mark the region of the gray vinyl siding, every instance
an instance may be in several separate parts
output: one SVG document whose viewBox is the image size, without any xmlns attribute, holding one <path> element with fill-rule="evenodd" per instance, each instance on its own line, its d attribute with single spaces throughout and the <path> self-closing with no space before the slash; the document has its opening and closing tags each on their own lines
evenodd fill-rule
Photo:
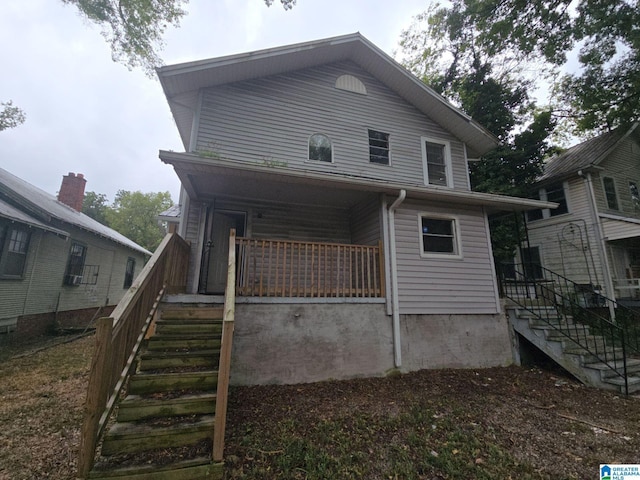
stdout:
<svg viewBox="0 0 640 480">
<path fill-rule="evenodd" d="M 492 314 L 500 311 L 496 296 L 496 285 L 493 273 L 491 254 L 484 212 L 481 207 L 454 208 L 436 204 L 404 202 L 395 213 L 397 263 L 400 314 Z M 421 213 L 454 216 L 459 220 L 459 234 L 461 241 L 462 258 L 428 258 L 421 256 L 419 216 Z"/>
<path fill-rule="evenodd" d="M 217 156 L 257 164 L 276 162 L 313 171 L 335 173 L 420 185 L 424 185 L 421 136 L 450 141 L 454 188 L 468 190 L 467 174 L 463 143 L 444 130 L 433 120 L 424 115 L 352 62 L 341 62 L 284 74 L 207 89 L 203 92 L 196 150 L 214 158 Z M 390 134 L 390 166 L 369 163 L 368 128 Z M 327 134 L 333 143 L 333 164 L 308 161 L 308 138 L 315 133 Z M 336 79 L 342 74 L 350 74 L 360 79 L 365 84 L 368 94 L 364 95 L 334 88 Z"/>
<path fill-rule="evenodd" d="M 594 190 L 596 197 L 599 212 L 640 219 L 640 209 L 634 205 L 629 188 L 629 182 L 633 180 L 640 189 L 640 146 L 632 139 L 625 139 L 612 153 L 608 158 L 603 161 L 600 165 L 605 170 L 593 174 L 594 178 Z M 619 209 L 615 210 L 608 207 L 604 191 L 603 180 L 604 177 L 608 177 L 613 178 L 615 185 L 617 196 Z"/>
<path fill-rule="evenodd" d="M 372 198 L 356 205 L 350 210 L 351 226 L 351 241 L 353 244 L 366 245 L 376 245 L 382 238 L 382 221 L 381 217 L 382 213 L 381 207 L 382 207 L 381 199 L 378 195 Z"/>
<path fill-rule="evenodd" d="M 604 279 L 596 232 L 597 227 L 594 223 L 589 198 L 588 190 L 583 179 L 577 176 L 567 181 L 565 192 L 567 198 L 569 213 L 546 219 L 528 223 L 528 233 L 530 246 L 539 248 L 543 267 L 564 276 L 577 283 L 590 283 L 603 285 Z M 593 179 L 594 186 L 597 181 Z"/>
<path fill-rule="evenodd" d="M 77 228 L 68 226 L 64 229 L 71 234 L 71 238 L 66 240 L 54 234 L 36 229 L 32 229 L 24 276 L 22 280 L 0 280 L 0 319 L 18 316 L 88 308 L 103 305 L 115 305 L 124 294 L 123 282 L 127 259 L 132 256 L 136 261 L 135 276 L 139 273 L 144 265 L 145 260 L 144 255 Z M 63 282 L 69 255 L 69 250 L 73 241 L 77 241 L 87 246 L 86 265 L 99 265 L 99 274 L 95 285 L 64 286 Z"/>
</svg>

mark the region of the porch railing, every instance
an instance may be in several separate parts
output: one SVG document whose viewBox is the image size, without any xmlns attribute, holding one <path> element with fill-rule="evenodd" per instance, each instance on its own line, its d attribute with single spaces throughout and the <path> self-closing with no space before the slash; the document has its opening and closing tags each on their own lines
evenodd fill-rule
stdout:
<svg viewBox="0 0 640 480">
<path fill-rule="evenodd" d="M 238 270 L 236 287 L 238 296 L 277 297 L 381 297 L 385 296 L 384 263 L 380 242 L 375 246 L 345 244 L 237 238 L 236 243 L 238 247 Z"/>
<path fill-rule="evenodd" d="M 189 244 L 176 234 L 168 234 L 109 317 L 99 319 L 96 332 L 96 346 L 90 372 L 80 443 L 78 473 L 81 478 L 86 478 L 93 465 L 96 446 L 122 387 L 130 371 L 137 352 L 154 315 L 162 296 L 167 289 L 183 289 L 186 285 L 189 251 Z"/>
</svg>

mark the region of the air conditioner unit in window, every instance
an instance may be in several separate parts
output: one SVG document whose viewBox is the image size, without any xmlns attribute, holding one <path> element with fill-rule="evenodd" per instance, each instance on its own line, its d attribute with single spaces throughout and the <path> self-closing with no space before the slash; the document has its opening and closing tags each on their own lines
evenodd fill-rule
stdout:
<svg viewBox="0 0 640 480">
<path fill-rule="evenodd" d="M 67 275 L 65 283 L 68 285 L 77 286 L 81 284 L 83 276 L 79 275 Z"/>
</svg>

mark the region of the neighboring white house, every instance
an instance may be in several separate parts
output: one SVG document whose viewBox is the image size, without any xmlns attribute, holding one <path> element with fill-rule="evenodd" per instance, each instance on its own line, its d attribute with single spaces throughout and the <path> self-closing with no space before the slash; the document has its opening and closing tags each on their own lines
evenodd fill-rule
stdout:
<svg viewBox="0 0 640 480">
<path fill-rule="evenodd" d="M 14 340 L 21 341 L 46 332 L 60 325 L 85 325 L 98 314 L 108 315 L 138 274 L 151 253 L 122 235 L 81 213 L 86 181 L 81 173 L 65 175 L 57 198 L 0 168 L 0 341 Z"/>
<path fill-rule="evenodd" d="M 471 192 L 467 164 L 496 146 L 495 138 L 358 33 L 335 38 L 159 68 L 158 74 L 184 144 L 185 152 L 160 151 L 162 161 L 173 166 L 183 185 L 180 234 L 192 244 L 188 288 L 192 301 L 216 300 L 225 287 L 229 228 L 235 228 L 239 237 L 236 321 L 232 382 L 237 383 L 297 382 L 382 374 L 395 368 L 403 371 L 447 367 L 485 367 L 512 363 L 509 334 L 498 294 L 487 219 L 490 212 L 550 207 L 547 202 Z"/>
<path fill-rule="evenodd" d="M 543 175 L 537 185 L 537 195 L 541 199 L 557 202 L 560 206 L 554 210 L 535 210 L 527 213 L 528 245 L 520 252 L 520 256 L 568 278 L 576 283 L 593 286 L 606 293 L 608 297 L 624 301 L 640 300 L 640 131 L 636 123 L 630 128 L 611 131 L 577 145 L 548 161 Z"/>
</svg>

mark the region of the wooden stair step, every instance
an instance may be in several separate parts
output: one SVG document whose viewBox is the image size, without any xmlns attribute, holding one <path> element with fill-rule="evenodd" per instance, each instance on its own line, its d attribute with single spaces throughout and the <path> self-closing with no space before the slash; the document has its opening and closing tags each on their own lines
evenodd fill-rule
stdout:
<svg viewBox="0 0 640 480">
<path fill-rule="evenodd" d="M 136 395 L 128 395 L 119 405 L 117 418 L 118 422 L 127 422 L 136 421 L 159 417 L 167 417 L 191 415 L 215 414 L 216 394 L 212 393 L 202 393 L 200 394 L 190 394 L 172 398 L 153 398 Z"/>
<path fill-rule="evenodd" d="M 169 425 L 155 425 L 151 423 L 137 423 L 131 422 L 115 423 L 106 434 L 102 445 L 101 454 L 105 456 L 124 453 L 137 453 L 159 448 L 169 448 L 190 445 L 213 437 L 214 415 L 204 415 L 196 418 L 194 422 L 179 421 Z"/>
<path fill-rule="evenodd" d="M 196 337 L 192 336 L 184 336 L 172 335 L 170 336 L 155 336 L 149 339 L 147 345 L 147 350 L 169 350 L 192 349 L 220 349 L 221 340 L 220 335 L 201 335 Z"/>
<path fill-rule="evenodd" d="M 203 370 L 205 371 L 169 373 L 146 373 L 142 372 L 132 376 L 129 381 L 128 393 L 135 395 L 140 395 L 167 392 L 174 390 L 213 390 L 217 385 L 217 380 L 218 372 L 213 370 Z"/>
<path fill-rule="evenodd" d="M 164 368 L 181 367 L 200 367 L 217 368 L 219 361 L 220 349 L 211 349 L 209 350 L 169 351 L 157 350 L 148 351 L 140 356 L 139 371 L 155 370 Z"/>
<path fill-rule="evenodd" d="M 161 318 L 166 319 L 223 319 L 223 307 L 169 307 L 165 306 L 161 308 L 160 313 Z"/>
<path fill-rule="evenodd" d="M 177 334 L 177 335 L 198 334 L 203 334 L 220 335 L 222 331 L 222 322 L 210 323 L 206 323 L 202 322 L 198 323 L 190 323 L 166 322 L 158 321 L 156 324 L 155 334 L 159 336 Z"/>
<path fill-rule="evenodd" d="M 90 474 L 88 478 L 94 480 L 122 479 L 135 480 L 217 480 L 223 478 L 224 466 L 223 462 L 213 463 L 210 457 L 201 457 L 193 459 L 187 460 L 166 465 L 147 464 L 138 466 L 130 466 L 116 469 L 104 470 L 93 470 Z"/>
</svg>

